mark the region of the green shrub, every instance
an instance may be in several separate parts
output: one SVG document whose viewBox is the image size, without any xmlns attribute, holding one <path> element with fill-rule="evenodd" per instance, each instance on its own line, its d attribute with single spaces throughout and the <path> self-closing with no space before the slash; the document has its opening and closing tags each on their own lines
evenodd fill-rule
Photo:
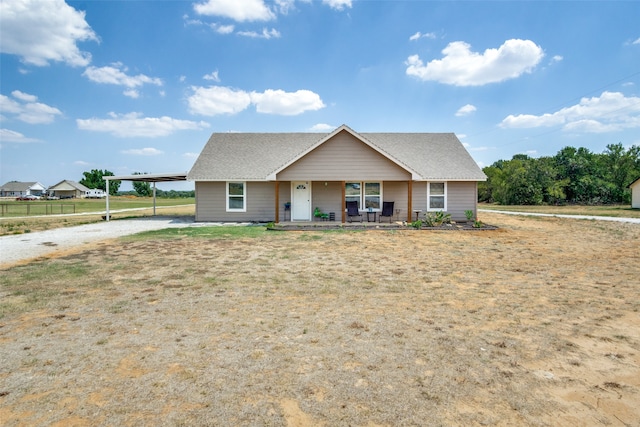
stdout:
<svg viewBox="0 0 640 427">
<path fill-rule="evenodd" d="M 439 226 L 445 223 L 450 223 L 451 219 L 451 215 L 442 211 L 435 212 L 426 213 L 424 222 L 427 227 L 434 227 Z"/>
<path fill-rule="evenodd" d="M 467 220 L 468 221 L 472 221 L 474 218 L 474 214 L 472 210 L 465 210 L 464 213 Z"/>
</svg>

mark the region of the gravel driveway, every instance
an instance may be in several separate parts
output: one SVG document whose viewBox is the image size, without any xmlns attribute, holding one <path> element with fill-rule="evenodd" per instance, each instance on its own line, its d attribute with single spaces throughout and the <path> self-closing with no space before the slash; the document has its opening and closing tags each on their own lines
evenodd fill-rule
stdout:
<svg viewBox="0 0 640 427">
<path fill-rule="evenodd" d="M 492 213 L 512 215 L 535 216 L 552 217 L 573 219 L 594 220 L 607 221 L 631 223 L 640 224 L 640 218 L 612 217 L 601 216 L 583 215 L 554 214 L 540 213 L 525 212 L 507 211 L 493 210 L 487 209 L 478 209 L 479 212 L 483 212 Z"/>
<path fill-rule="evenodd" d="M 156 216 L 151 217 L 127 219 L 95 223 L 78 226 L 60 228 L 38 232 L 0 237 L 0 268 L 7 267 L 18 262 L 35 258 L 45 255 L 102 240 L 110 239 L 145 231 L 172 228 L 186 227 L 194 225 L 193 218 L 185 217 Z"/>
</svg>

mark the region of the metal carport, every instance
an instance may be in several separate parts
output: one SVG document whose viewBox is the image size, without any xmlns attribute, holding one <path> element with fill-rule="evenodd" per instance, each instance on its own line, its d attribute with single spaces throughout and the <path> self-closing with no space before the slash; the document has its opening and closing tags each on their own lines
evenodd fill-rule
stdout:
<svg viewBox="0 0 640 427">
<path fill-rule="evenodd" d="M 156 216 L 156 182 L 164 182 L 187 181 L 186 173 L 160 174 L 139 174 L 133 175 L 111 176 L 103 176 L 103 178 L 106 182 L 106 216 L 105 218 L 108 222 L 110 218 L 109 199 L 109 181 L 126 181 L 149 182 L 153 183 L 153 215 Z"/>
</svg>

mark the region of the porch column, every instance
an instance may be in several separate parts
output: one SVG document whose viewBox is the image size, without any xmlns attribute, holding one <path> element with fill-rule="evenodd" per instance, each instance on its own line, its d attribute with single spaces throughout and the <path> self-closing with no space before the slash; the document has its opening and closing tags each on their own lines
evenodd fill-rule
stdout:
<svg viewBox="0 0 640 427">
<path fill-rule="evenodd" d="M 156 216 L 156 183 L 154 180 L 153 185 L 153 216 Z"/>
<path fill-rule="evenodd" d="M 106 221 L 109 221 L 110 219 L 109 200 L 109 179 L 105 179 L 106 183 L 106 213 L 105 217 Z"/>
<path fill-rule="evenodd" d="M 408 181 L 408 205 L 407 222 L 410 223 L 412 222 L 412 210 L 413 212 L 412 205 L 412 180 Z"/>
<path fill-rule="evenodd" d="M 279 186 L 279 181 L 275 181 L 275 223 L 279 223 L 279 190 L 280 184 Z"/>
<path fill-rule="evenodd" d="M 344 223 L 346 222 L 345 202 L 346 198 L 346 188 L 345 190 L 346 185 L 346 181 L 342 181 L 341 184 L 342 188 L 341 192 L 342 196 L 341 205 L 340 203 L 341 209 L 341 222 Z"/>
</svg>

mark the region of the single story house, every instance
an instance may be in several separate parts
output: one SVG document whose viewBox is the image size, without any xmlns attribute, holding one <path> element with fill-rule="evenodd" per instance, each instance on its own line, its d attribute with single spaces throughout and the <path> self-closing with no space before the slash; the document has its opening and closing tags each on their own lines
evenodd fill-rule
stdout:
<svg viewBox="0 0 640 427">
<path fill-rule="evenodd" d="M 370 211 L 380 214 L 384 202 L 394 202 L 394 220 L 411 221 L 417 216 L 433 211 L 446 211 L 455 220 L 465 220 L 465 210 L 472 210 L 475 218 L 477 211 L 477 182 L 486 180 L 486 176 L 453 133 L 358 133 L 344 125 L 327 134 L 313 133 L 213 133 L 186 178 L 195 182 L 196 202 L 196 221 L 252 221 L 256 222 L 313 221 L 316 208 L 325 213 L 333 213 L 336 221 L 347 221 L 346 201 L 356 201 L 362 214 Z"/>
<path fill-rule="evenodd" d="M 16 197 L 28 195 L 38 196 L 42 196 L 43 192 L 45 191 L 45 187 L 41 183 L 37 182 L 26 182 L 10 181 L 3 185 L 0 189 L 0 197 Z"/>
<path fill-rule="evenodd" d="M 627 187 L 631 189 L 631 207 L 634 208 L 640 208 L 640 177 L 639 177 L 634 181 Z"/>
<path fill-rule="evenodd" d="M 84 185 L 77 182 L 70 180 L 64 180 L 48 188 L 47 192 L 51 196 L 55 196 L 61 198 L 84 198 L 88 193 L 91 190 Z"/>
</svg>

